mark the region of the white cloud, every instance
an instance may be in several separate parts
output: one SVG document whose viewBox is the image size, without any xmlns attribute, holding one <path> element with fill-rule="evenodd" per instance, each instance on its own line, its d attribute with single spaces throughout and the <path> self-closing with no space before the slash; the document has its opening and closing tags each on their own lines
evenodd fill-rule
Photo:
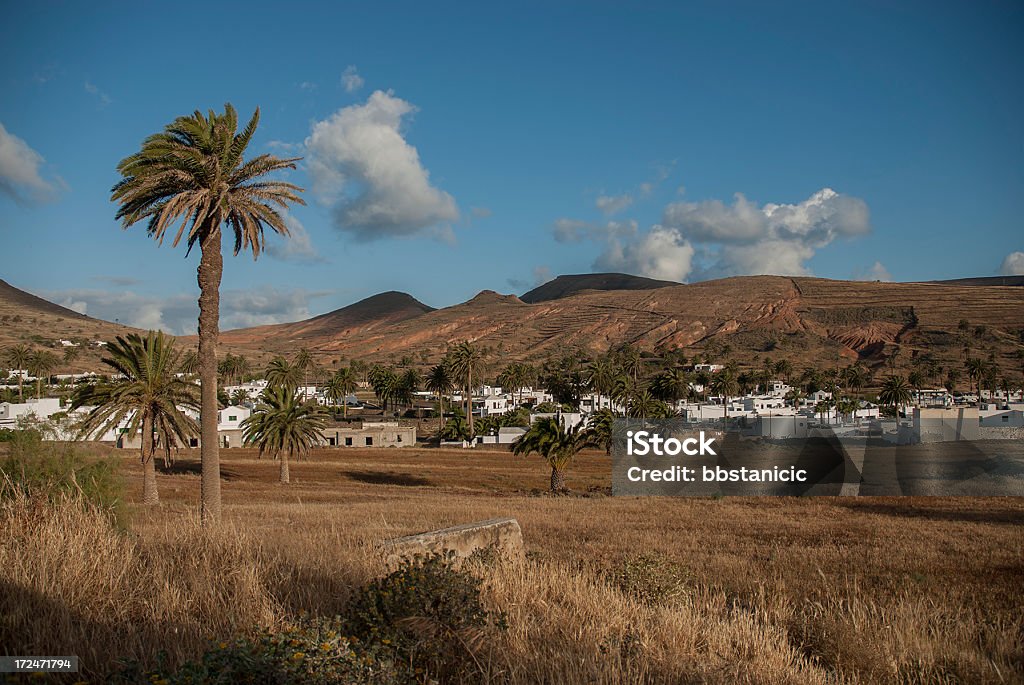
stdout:
<svg viewBox="0 0 1024 685">
<path fill-rule="evenodd" d="M 298 86 L 300 90 L 308 91 L 312 91 L 317 89 L 318 85 L 314 82 L 306 81 L 302 81 Z"/>
<path fill-rule="evenodd" d="M 871 267 L 855 272 L 853 276 L 854 280 L 869 281 L 876 281 L 889 282 L 893 281 L 893 277 L 886 267 L 879 261 L 875 261 Z"/>
<path fill-rule="evenodd" d="M 364 79 L 359 75 L 355 66 L 350 64 L 342 73 L 341 80 L 346 92 L 351 93 L 361 88 L 364 84 Z"/>
<path fill-rule="evenodd" d="M 595 202 L 596 207 L 607 216 L 613 215 L 626 209 L 633 203 L 633 198 L 631 194 L 627 193 L 615 196 L 611 196 L 603 195 L 598 197 Z"/>
<path fill-rule="evenodd" d="M 624 242 L 614 237 L 609 240 L 605 250 L 594 263 L 594 269 L 598 271 L 609 271 L 624 272 L 663 280 L 684 281 L 691 272 L 695 249 L 680 233 L 677 229 L 655 225 L 650 231 L 633 240 Z"/>
<path fill-rule="evenodd" d="M 157 329 L 178 335 L 195 334 L 197 327 L 198 307 L 196 294 L 183 293 L 164 297 L 140 294 L 126 290 L 75 289 L 49 292 L 43 295 L 48 299 L 83 314 L 148 330 Z M 300 289 L 280 290 L 270 286 L 247 290 L 225 290 L 221 292 L 220 326 L 223 330 L 301 320 L 310 317 L 309 300 L 328 294 L 323 292 L 311 292 Z"/>
<path fill-rule="evenodd" d="M 1024 275 L 1024 252 L 1018 251 L 1014 251 L 1005 257 L 1000 268 L 1000 275 Z"/>
<path fill-rule="evenodd" d="M 767 204 L 759 206 L 738 193 L 732 205 L 716 200 L 697 202 L 674 201 L 665 208 L 662 224 L 642 233 L 635 221 L 615 221 L 599 224 L 565 218 L 557 220 L 552 228 L 556 242 L 576 243 L 588 240 L 604 244 L 605 248 L 594 264 L 594 269 L 624 271 L 650 277 L 681 281 L 690 277 L 703 278 L 757 274 L 800 275 L 811 274 L 807 264 L 817 250 L 840 238 L 859 236 L 870 232 L 868 207 L 863 201 L 825 188 L 798 204 Z"/>
<path fill-rule="evenodd" d="M 84 82 L 84 88 L 86 92 L 96 97 L 98 101 L 98 105 L 101 109 L 112 103 L 111 99 L 106 93 L 102 91 L 95 85 L 88 81 Z"/>
<path fill-rule="evenodd" d="M 413 235 L 433 228 L 435 235 L 451 235 L 450 227 L 440 226 L 459 219 L 459 211 L 451 195 L 431 185 L 428 172 L 422 165 L 416 148 L 408 144 L 400 130 L 403 118 L 417 110 L 414 106 L 389 92 L 375 91 L 365 103 L 342 108 L 325 120 L 314 123 L 311 135 L 305 140 L 308 167 L 313 180 L 313 190 L 323 202 L 334 205 L 333 218 L 336 226 L 362 240 Z"/>
<path fill-rule="evenodd" d="M 870 232 L 869 209 L 862 199 L 837 193 L 829 188 L 824 188 L 802 202 L 795 204 L 767 203 L 761 207 L 737 193 L 731 206 L 717 200 L 697 202 L 676 202 L 667 206 L 663 215 L 663 224 L 678 229 L 681 236 L 696 244 L 718 246 L 706 251 L 718 260 L 704 268 L 704 274 L 721 276 L 758 274 L 805 275 L 810 273 L 806 263 L 816 252 L 837 239 L 864 235 Z"/>
<path fill-rule="evenodd" d="M 281 214 L 289 231 L 289 236 L 272 236 L 268 242 L 266 252 L 271 256 L 284 261 L 290 261 L 309 264 L 325 262 L 326 260 L 314 247 L 307 231 L 302 223 L 290 213 L 285 212 Z"/>
<path fill-rule="evenodd" d="M 41 169 L 45 161 L 43 157 L 20 138 L 12 134 L 0 122 L 0 193 L 6 194 L 20 204 L 36 203 L 49 201 L 55 198 L 59 191 L 65 187 L 64 181 L 55 175 L 48 181 L 41 176 Z"/>
</svg>

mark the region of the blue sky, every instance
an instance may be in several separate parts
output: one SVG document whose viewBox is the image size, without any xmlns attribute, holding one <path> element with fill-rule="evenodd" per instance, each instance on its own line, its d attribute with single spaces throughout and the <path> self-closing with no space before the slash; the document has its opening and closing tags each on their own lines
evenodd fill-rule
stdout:
<svg viewBox="0 0 1024 685">
<path fill-rule="evenodd" d="M 128 3 L 18 3 L 7 8 L 0 32 L 3 96 L 0 100 L 0 278 L 93 315 L 181 332 L 194 328 L 196 256 L 149 240 L 142 227 L 120 230 L 109 197 L 117 162 L 176 116 L 232 102 L 245 116 L 260 105 L 263 118 L 251 151 L 305 156 L 289 179 L 307 188 L 307 206 L 292 210 L 293 243 L 271 236 L 272 255 L 225 260 L 225 327 L 304 318 L 388 289 L 405 290 L 434 307 L 455 304 L 484 289 L 521 293 L 554 274 L 610 270 L 688 281 L 747 273 L 811 274 L 833 278 L 933 279 L 1024 272 L 1024 6 L 1019 3 L 646 3 L 631 7 L 607 3 L 379 3 L 358 7 L 334 3 L 174 3 Z"/>
</svg>

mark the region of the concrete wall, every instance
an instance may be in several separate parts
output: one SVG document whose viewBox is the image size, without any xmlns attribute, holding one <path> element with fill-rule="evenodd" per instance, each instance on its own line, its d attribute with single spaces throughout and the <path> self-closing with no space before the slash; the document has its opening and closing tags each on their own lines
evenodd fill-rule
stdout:
<svg viewBox="0 0 1024 685">
<path fill-rule="evenodd" d="M 979 416 L 977 407 L 965 407 L 944 409 L 940 408 L 914 408 L 913 412 L 912 429 L 912 442 L 928 443 L 979 439 Z"/>
</svg>

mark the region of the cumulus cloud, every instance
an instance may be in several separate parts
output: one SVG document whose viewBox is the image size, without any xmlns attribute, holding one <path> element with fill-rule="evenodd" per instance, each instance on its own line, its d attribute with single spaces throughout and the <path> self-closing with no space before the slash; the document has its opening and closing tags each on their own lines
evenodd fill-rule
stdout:
<svg viewBox="0 0 1024 685">
<path fill-rule="evenodd" d="M 663 280 L 682 281 L 690 274 L 695 251 L 694 247 L 674 228 L 655 225 L 651 230 L 628 241 L 624 241 L 616 237 L 610 238 L 603 253 L 598 257 L 594 264 L 594 269 L 598 271 L 610 271 L 630 273 Z"/>
<path fill-rule="evenodd" d="M 365 103 L 342 108 L 325 120 L 314 123 L 311 136 L 305 140 L 308 168 L 313 180 L 313 190 L 322 201 L 333 206 L 333 221 L 337 227 L 361 240 L 368 240 L 425 233 L 443 237 L 451 233 L 444 228 L 459 218 L 459 211 L 451 195 L 431 185 L 428 172 L 422 165 L 417 150 L 404 139 L 401 130 L 403 119 L 417 110 L 414 106 L 389 92 L 375 91 Z"/>
<path fill-rule="evenodd" d="M 590 240 L 604 245 L 604 250 L 594 264 L 594 269 L 622 271 L 655 278 L 682 281 L 687 279 L 756 274 L 803 275 L 811 274 L 807 264 L 817 251 L 838 239 L 859 236 L 870 232 L 869 211 L 863 200 L 824 188 L 800 203 L 758 205 L 738 193 L 731 204 L 710 200 L 699 202 L 676 201 L 666 207 L 660 224 L 645 232 L 639 230 L 636 221 L 611 221 L 600 224 L 564 218 L 555 222 L 551 228 L 556 242 L 575 243 Z"/>
<path fill-rule="evenodd" d="M 1014 251 L 1005 257 L 1000 268 L 1000 275 L 1024 275 L 1024 252 L 1018 251 Z"/>
<path fill-rule="evenodd" d="M 855 272 L 853 276 L 854 280 L 869 281 L 876 281 L 889 282 L 893 281 L 893 277 L 886 267 L 879 261 L 875 261 L 871 267 Z"/>
<path fill-rule="evenodd" d="M 307 231 L 302 223 L 290 213 L 282 213 L 285 224 L 289 231 L 289 236 L 271 236 L 268 241 L 266 251 L 270 256 L 281 260 L 310 264 L 325 262 L 326 260 L 314 247 Z"/>
<path fill-rule="evenodd" d="M 39 203 L 53 200 L 61 189 L 65 187 L 64 183 L 57 175 L 48 180 L 43 178 L 41 170 L 45 162 L 44 158 L 23 140 L 11 133 L 0 122 L 0 193 L 6 194 L 19 204 Z"/>
<path fill-rule="evenodd" d="M 357 69 L 354 65 L 348 65 L 341 75 L 341 80 L 346 92 L 352 93 L 361 88 L 364 84 L 364 79 L 358 74 Z"/>
<path fill-rule="evenodd" d="M 179 335 L 195 334 L 197 328 L 198 306 L 198 295 L 185 293 L 166 296 L 145 295 L 126 290 L 74 289 L 44 293 L 47 299 L 86 315 L 144 329 L 156 329 Z M 306 291 L 302 289 L 286 290 L 266 286 L 249 290 L 225 290 L 221 292 L 220 325 L 223 330 L 301 320 L 310 317 L 309 301 L 329 293 Z"/>
<path fill-rule="evenodd" d="M 678 202 L 667 205 L 663 217 L 663 224 L 675 227 L 689 239 L 702 242 L 743 243 L 759 239 L 797 241 L 815 247 L 824 246 L 836 238 L 861 235 L 870 232 L 868 206 L 860 199 L 840 194 L 829 188 L 824 188 L 799 204 L 766 204 L 760 207 L 749 201 L 740 193 L 736 194 L 732 206 L 716 200 L 697 202 Z"/>
<path fill-rule="evenodd" d="M 663 214 L 663 225 L 677 229 L 682 237 L 694 243 L 705 246 L 709 261 L 701 274 L 719 276 L 760 274 L 805 275 L 810 273 L 807 263 L 819 249 L 838 239 L 864 235 L 870 232 L 869 210 L 864 200 L 838 193 L 830 188 L 824 188 L 798 204 L 769 203 L 759 206 L 737 192 L 731 205 L 715 200 L 696 202 L 676 202 L 668 205 Z"/>
<path fill-rule="evenodd" d="M 633 197 L 628 193 L 614 196 L 602 195 L 596 199 L 595 204 L 599 211 L 608 216 L 621 212 L 633 204 Z"/>
</svg>

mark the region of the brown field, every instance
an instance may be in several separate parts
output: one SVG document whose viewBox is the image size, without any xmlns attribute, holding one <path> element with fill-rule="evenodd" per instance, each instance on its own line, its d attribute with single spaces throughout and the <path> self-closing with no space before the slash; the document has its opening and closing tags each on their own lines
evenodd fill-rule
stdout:
<svg viewBox="0 0 1024 685">
<path fill-rule="evenodd" d="M 583 453 L 568 476 L 577 496 L 553 497 L 544 494 L 549 472 L 536 458 L 519 459 L 504 451 L 416 449 L 323 451 L 292 465 L 292 485 L 278 486 L 276 464 L 239 449 L 222 451 L 226 523 L 210 535 L 197 527 L 198 466 L 186 459 L 158 478 L 162 504 L 149 511 L 133 507 L 130 533 L 114 536 L 100 520 L 77 513 L 43 515 L 31 502 L 3 504 L 0 525 L 13 530 L 0 545 L 0 579 L 21 596 L 22 614 L 7 615 L 0 636 L 16 634 L 23 648 L 50 653 L 78 653 L 93 675 L 109 667 L 117 654 L 150 660 L 161 647 L 175 660 L 193 657 L 211 640 L 257 625 L 273 626 L 302 610 L 329 615 L 342 609 L 353 588 L 384 571 L 374 546 L 386 538 L 497 516 L 514 516 L 522 524 L 528 560 L 484 568 L 487 601 L 508 615 L 509 629 L 491 636 L 478 653 L 485 682 L 1007 683 L 1024 681 L 1024 526 L 1022 499 L 754 498 L 696 499 L 615 498 L 606 496 L 611 462 L 599 453 Z M 652 605 L 625 594 L 605 581 L 606 573 L 639 553 L 655 554 L 686 569 L 682 593 Z M 141 494 L 141 474 L 134 454 L 123 453 L 132 496 Z"/>
</svg>

